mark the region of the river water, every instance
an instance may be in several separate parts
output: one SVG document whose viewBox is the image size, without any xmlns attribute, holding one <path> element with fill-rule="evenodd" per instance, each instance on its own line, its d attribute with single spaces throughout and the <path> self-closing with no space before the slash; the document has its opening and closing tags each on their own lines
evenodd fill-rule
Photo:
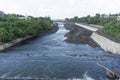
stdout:
<svg viewBox="0 0 120 80">
<path fill-rule="evenodd" d="M 21 79 L 29 79 L 34 80 L 32 79 L 40 80 L 38 79 L 49 80 L 112 80 L 108 78 L 107 78 L 105 74 L 106 74 L 105 70 L 96 65 L 97 62 L 108 67 L 108 68 L 112 68 L 113 66 L 119 71 L 118 69 L 120 69 L 120 56 L 118 55 L 113 55 L 109 53 L 105 52 L 101 49 L 97 47 L 97 48 L 90 47 L 90 46 L 86 44 L 74 43 L 68 43 L 63 40 L 67 39 L 63 36 L 69 31 L 64 28 L 64 24 L 63 23 L 59 23 L 59 29 L 56 33 L 52 34 L 42 37 L 38 37 L 31 40 L 25 41 L 24 40 L 23 44 L 17 45 L 13 47 L 8 49 L 5 51 L 0 53 L 0 80 L 3 79 Z"/>
</svg>

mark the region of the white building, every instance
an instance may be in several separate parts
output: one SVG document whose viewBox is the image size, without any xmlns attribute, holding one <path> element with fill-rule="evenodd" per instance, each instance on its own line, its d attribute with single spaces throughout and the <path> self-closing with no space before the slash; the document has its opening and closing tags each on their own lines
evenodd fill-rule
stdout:
<svg viewBox="0 0 120 80">
<path fill-rule="evenodd" d="M 117 20 L 120 20 L 120 16 L 117 16 Z"/>
<path fill-rule="evenodd" d="M 0 16 L 3 16 L 5 13 L 2 11 L 0 11 Z"/>
<path fill-rule="evenodd" d="M 22 17 L 18 17 L 18 19 L 24 19 L 27 20 L 31 18 L 27 16 L 26 16 L 20 16 Z"/>
</svg>

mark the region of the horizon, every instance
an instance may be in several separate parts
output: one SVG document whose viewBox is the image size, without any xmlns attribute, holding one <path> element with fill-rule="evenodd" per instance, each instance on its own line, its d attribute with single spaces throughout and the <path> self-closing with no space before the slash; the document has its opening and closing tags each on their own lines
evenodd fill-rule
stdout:
<svg viewBox="0 0 120 80">
<path fill-rule="evenodd" d="M 120 1 L 118 0 L 109 0 L 111 1 L 107 0 L 106 1 L 102 0 L 100 1 L 92 0 L 51 0 L 54 2 L 52 2 L 48 0 L 31 0 L 27 1 L 27 0 L 26 1 L 20 0 L 22 1 L 18 0 L 20 1 L 13 0 L 9 1 L 10 0 L 3 0 L 5 1 L 0 0 L 3 3 L 0 3 L 0 10 L 4 11 L 7 14 L 13 14 L 13 13 L 15 14 L 28 15 L 36 17 L 43 17 L 50 16 L 52 20 L 53 19 L 60 19 L 71 18 L 75 16 L 82 17 L 89 15 L 93 16 L 97 13 L 104 14 L 108 14 L 119 13 L 120 7 L 119 3 Z M 9 9 L 8 7 L 9 5 Z"/>
</svg>

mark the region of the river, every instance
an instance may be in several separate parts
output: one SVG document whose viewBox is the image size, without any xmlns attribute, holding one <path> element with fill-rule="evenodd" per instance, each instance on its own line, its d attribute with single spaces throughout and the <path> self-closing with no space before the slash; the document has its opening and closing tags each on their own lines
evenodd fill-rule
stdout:
<svg viewBox="0 0 120 80">
<path fill-rule="evenodd" d="M 118 55 L 114 55 L 103 51 L 101 48 L 97 47 L 95 48 L 90 46 L 86 44 L 76 43 L 68 43 L 64 41 L 67 38 L 63 36 L 69 31 L 64 28 L 64 24 L 63 23 L 59 23 L 59 29 L 56 33 L 48 35 L 42 37 L 38 37 L 30 40 L 25 41 L 22 43 L 6 50 L 0 53 L 0 80 L 3 79 L 10 79 L 14 80 L 19 79 L 29 79 L 34 80 L 32 79 L 40 80 L 38 79 L 49 80 L 115 80 L 107 78 L 105 74 L 106 74 L 105 70 L 96 65 L 97 62 L 108 67 L 108 68 L 112 68 L 112 66 L 116 67 L 116 69 L 120 69 L 120 56 Z M 120 72 L 119 70 L 116 71 L 118 71 Z"/>
</svg>

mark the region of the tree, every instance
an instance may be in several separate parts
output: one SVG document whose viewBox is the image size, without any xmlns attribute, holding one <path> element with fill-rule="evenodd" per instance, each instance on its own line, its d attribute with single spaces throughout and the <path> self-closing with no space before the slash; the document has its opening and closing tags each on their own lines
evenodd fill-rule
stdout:
<svg viewBox="0 0 120 80">
<path fill-rule="evenodd" d="M 11 14 L 7 14 L 4 16 L 0 16 L 0 41 L 3 42 L 8 42 L 13 40 L 17 38 L 25 37 L 30 35 L 34 35 L 38 33 L 42 30 L 46 30 L 50 28 L 51 28 L 51 21 L 50 17 L 39 17 L 37 18 L 30 16 L 30 19 L 26 20 L 17 18 L 20 16 L 24 16 L 22 15 Z"/>
</svg>

